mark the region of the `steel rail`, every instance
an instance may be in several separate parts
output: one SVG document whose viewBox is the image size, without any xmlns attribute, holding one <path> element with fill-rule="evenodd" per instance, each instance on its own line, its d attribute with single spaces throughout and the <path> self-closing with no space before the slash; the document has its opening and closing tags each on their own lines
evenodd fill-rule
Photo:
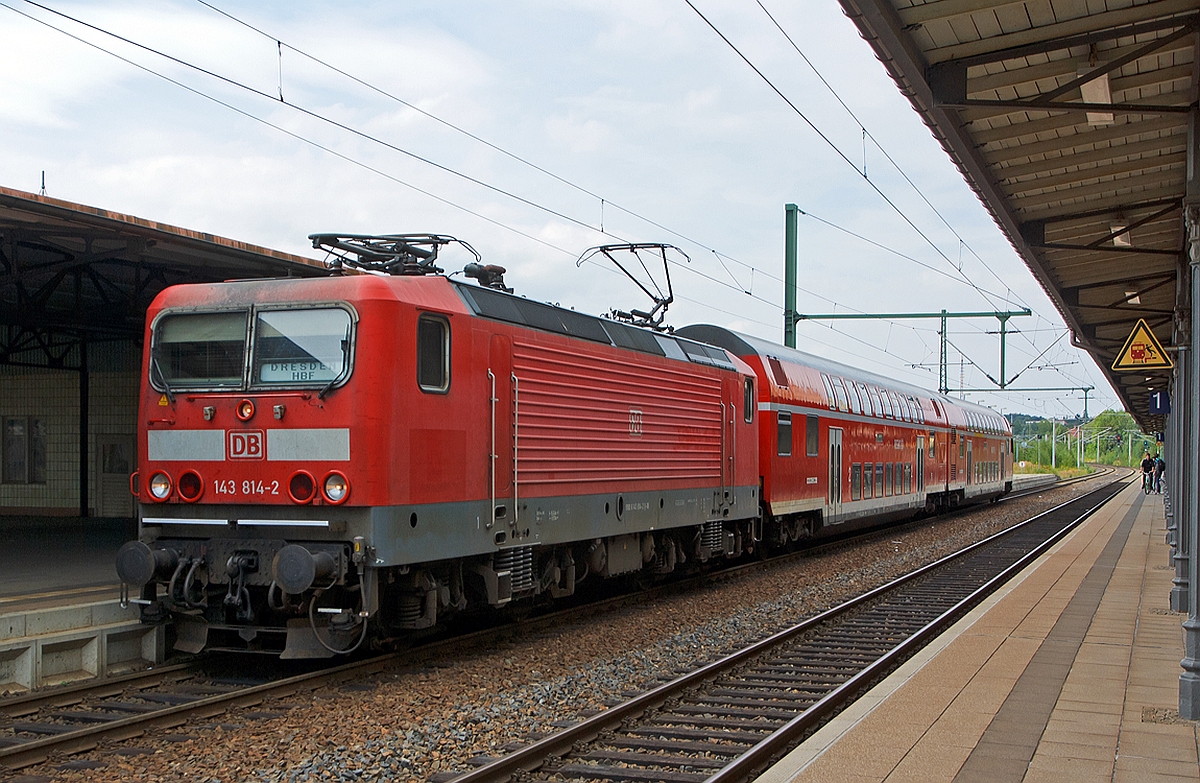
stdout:
<svg viewBox="0 0 1200 783">
<path fill-rule="evenodd" d="M 1004 530 L 781 631 L 741 650 L 637 696 L 572 726 L 453 778 L 453 783 L 499 783 L 539 769 L 550 760 L 568 755 L 580 743 L 590 742 L 627 721 L 636 719 L 706 681 L 711 680 L 801 635 L 844 615 L 933 572 L 980 550 L 1079 500 L 1075 498 L 1045 511 L 1019 524 Z M 993 590 L 1055 543 L 1112 498 L 1112 493 L 1063 526 L 1044 543 L 1009 566 L 913 635 L 914 641 L 901 645 L 902 651 L 892 651 L 838 687 L 710 778 L 713 783 L 744 780 L 748 771 L 762 765 L 835 709 L 845 703 L 881 672 L 941 631 L 949 618 L 957 618 L 964 608 L 982 599 L 986 590 Z M 1095 490 L 1094 494 L 1101 493 L 1117 484 L 1120 479 Z"/>
<path fill-rule="evenodd" d="M 0 715 L 11 717 L 22 717 L 33 713 L 44 707 L 70 706 L 88 698 L 104 697 L 118 694 L 129 688 L 140 688 L 144 682 L 146 687 L 164 683 L 174 675 L 194 670 L 199 666 L 199 661 L 164 666 L 149 670 L 135 672 L 59 687 L 33 691 L 15 696 L 0 699 Z"/>
<path fill-rule="evenodd" d="M 260 703 L 269 696 L 280 696 L 305 688 L 313 688 L 340 680 L 372 673 L 389 665 L 395 660 L 397 654 L 389 654 L 369 660 L 350 663 L 317 672 L 307 673 L 222 694 L 201 698 L 185 704 L 173 705 L 150 713 L 117 719 L 101 724 L 0 749 L 0 764 L 15 769 L 47 761 L 51 753 L 58 752 L 70 754 L 93 749 L 103 740 L 123 740 L 142 735 L 150 728 L 161 728 L 179 725 L 194 717 L 209 717 L 223 713 L 232 707 L 250 706 Z"/>
</svg>

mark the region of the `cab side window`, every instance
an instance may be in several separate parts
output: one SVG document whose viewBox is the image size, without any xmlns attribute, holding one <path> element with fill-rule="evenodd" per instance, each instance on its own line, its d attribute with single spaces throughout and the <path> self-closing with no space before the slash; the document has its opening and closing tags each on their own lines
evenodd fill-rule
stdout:
<svg viewBox="0 0 1200 783">
<path fill-rule="evenodd" d="M 418 318 L 417 333 L 417 378 L 419 387 L 425 392 L 443 393 L 448 391 L 450 382 L 450 332 L 449 323 L 443 318 L 426 314 Z"/>
</svg>

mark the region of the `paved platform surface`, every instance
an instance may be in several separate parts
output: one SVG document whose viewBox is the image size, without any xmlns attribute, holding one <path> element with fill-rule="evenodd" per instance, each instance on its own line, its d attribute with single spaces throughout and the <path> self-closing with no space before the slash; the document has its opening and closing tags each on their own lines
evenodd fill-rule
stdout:
<svg viewBox="0 0 1200 783">
<path fill-rule="evenodd" d="M 114 564 L 117 550 L 127 541 L 137 537 L 136 521 L 125 518 L 109 518 L 17 517 L 0 517 L 0 613 L 42 605 L 54 606 L 117 596 L 119 585 Z"/>
<path fill-rule="evenodd" d="M 1200 781 L 1200 734 L 1197 722 L 1181 720 L 1177 713 L 1183 616 L 1168 611 L 1173 572 L 1164 538 L 1163 499 L 1131 486 L 995 595 L 761 777 L 757 783 L 836 781 L 847 783 L 954 781 L 958 783 L 1074 782 L 1153 783 Z"/>
</svg>

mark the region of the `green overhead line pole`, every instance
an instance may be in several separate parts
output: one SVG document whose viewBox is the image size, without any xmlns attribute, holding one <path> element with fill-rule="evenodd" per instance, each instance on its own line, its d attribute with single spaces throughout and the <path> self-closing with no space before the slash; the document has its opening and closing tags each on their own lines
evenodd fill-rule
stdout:
<svg viewBox="0 0 1200 783">
<path fill-rule="evenodd" d="M 797 226 L 799 210 L 797 205 L 789 203 L 785 205 L 785 286 L 784 343 L 786 347 L 796 348 L 795 324 L 798 319 L 796 310 L 797 266 Z"/>
<path fill-rule="evenodd" d="M 939 313 L 831 314 L 794 314 L 794 320 L 857 319 L 891 320 L 937 318 L 941 318 L 941 345 L 939 367 L 939 391 L 944 394 L 949 392 L 947 374 L 947 318 L 967 318 L 994 317 L 1000 320 L 1000 363 L 999 380 L 992 378 L 1002 391 L 1007 388 L 1005 364 L 1005 340 L 1007 333 L 1006 324 L 1008 319 L 1015 316 L 1031 316 L 1031 310 L 1026 308 L 1016 311 L 950 312 L 943 310 Z M 791 336 L 794 342 L 794 325 Z M 954 391 L 973 391 L 964 389 Z"/>
</svg>

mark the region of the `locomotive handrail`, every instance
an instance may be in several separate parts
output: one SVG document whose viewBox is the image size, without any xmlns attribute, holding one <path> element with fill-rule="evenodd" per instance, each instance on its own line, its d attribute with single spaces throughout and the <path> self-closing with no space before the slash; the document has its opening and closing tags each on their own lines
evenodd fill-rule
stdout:
<svg viewBox="0 0 1200 783">
<path fill-rule="evenodd" d="M 727 469 L 728 469 L 726 457 L 728 450 L 726 445 L 727 433 L 726 405 L 723 400 L 719 403 L 721 411 L 720 463 L 721 461 L 720 475 L 722 483 L 722 506 L 728 495 Z M 718 510 L 714 508 L 714 513 Z M 722 387 L 722 395 L 724 390 Z"/>
<path fill-rule="evenodd" d="M 490 383 L 490 392 L 489 403 L 491 424 L 490 429 L 491 442 L 489 454 L 490 505 L 491 528 L 495 526 L 496 520 L 496 463 L 498 456 L 496 449 L 496 405 L 498 401 L 496 397 L 496 376 L 489 367 L 487 373 Z"/>
<path fill-rule="evenodd" d="M 513 525 L 517 524 L 519 520 L 518 461 L 519 449 L 519 381 L 514 372 L 510 374 L 512 383 L 513 407 Z"/>
</svg>

